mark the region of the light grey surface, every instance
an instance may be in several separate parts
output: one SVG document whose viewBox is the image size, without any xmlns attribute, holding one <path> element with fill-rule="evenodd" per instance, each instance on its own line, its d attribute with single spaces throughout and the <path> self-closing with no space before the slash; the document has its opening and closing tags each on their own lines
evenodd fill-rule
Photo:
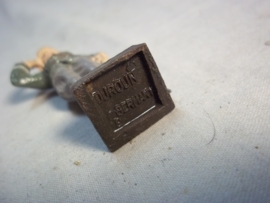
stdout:
<svg viewBox="0 0 270 203">
<path fill-rule="evenodd" d="M 176 1 L 171 0 L 163 1 L 65 1 L 19 1 L 1 0 L 0 7 L 1 96 L 0 101 L 1 111 L 0 146 L 0 202 L 170 202 L 270 202 L 270 47 L 266 42 L 270 40 L 270 2 L 253 0 L 241 1 L 216 1 L 212 0 Z M 101 51 L 113 56 L 130 46 L 143 42 L 147 43 L 159 67 L 161 73 L 167 85 L 172 91 L 172 96 L 177 108 L 170 114 L 115 153 L 109 153 L 88 118 L 79 111 L 76 105 L 69 105 L 54 93 L 12 87 L 9 83 L 9 74 L 14 63 L 23 60 L 33 58 L 37 49 L 45 45 L 79 54 L 88 54 Z M 80 165 L 75 165 L 74 161 L 80 161 Z"/>
</svg>

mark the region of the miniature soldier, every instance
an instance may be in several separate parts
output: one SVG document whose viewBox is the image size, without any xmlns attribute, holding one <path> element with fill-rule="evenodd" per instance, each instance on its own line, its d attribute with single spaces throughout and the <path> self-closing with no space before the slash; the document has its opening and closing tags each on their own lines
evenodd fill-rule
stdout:
<svg viewBox="0 0 270 203">
<path fill-rule="evenodd" d="M 37 58 L 34 60 L 15 64 L 10 76 L 11 83 L 15 86 L 22 87 L 27 87 L 41 89 L 55 88 L 58 94 L 64 99 L 68 101 L 74 101 L 75 99 L 71 91 L 70 87 L 78 80 L 83 76 L 87 74 L 108 60 L 108 58 L 105 53 L 100 53 L 92 55 L 85 56 L 79 55 L 74 55 L 68 52 L 58 52 L 57 50 L 50 48 L 46 47 L 39 50 L 37 54 Z M 34 68 L 38 68 L 40 72 L 33 75 L 29 71 Z"/>
</svg>

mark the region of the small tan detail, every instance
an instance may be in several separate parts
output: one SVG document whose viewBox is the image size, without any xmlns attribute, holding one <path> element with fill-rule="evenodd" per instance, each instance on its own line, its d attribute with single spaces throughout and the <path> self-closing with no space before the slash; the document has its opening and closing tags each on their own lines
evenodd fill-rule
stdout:
<svg viewBox="0 0 270 203">
<path fill-rule="evenodd" d="M 108 60 L 108 56 L 103 52 L 99 52 L 101 53 L 98 53 L 92 56 L 91 59 L 92 61 L 93 59 L 93 62 L 97 63 L 101 63 L 99 64 L 106 62 Z"/>
<path fill-rule="evenodd" d="M 25 61 L 24 64 L 30 68 L 37 68 L 42 71 L 43 70 L 46 63 L 51 56 L 55 54 L 58 54 L 59 52 L 58 50 L 48 47 L 42 47 L 37 53 L 37 58 L 33 60 Z M 108 56 L 105 53 L 101 52 L 96 54 L 92 56 L 91 55 L 91 60 L 96 63 L 101 64 L 107 61 L 108 60 Z"/>
<path fill-rule="evenodd" d="M 82 163 L 79 161 L 75 161 L 74 164 L 78 166 Z"/>
<path fill-rule="evenodd" d="M 38 59 L 33 60 L 25 61 L 24 64 L 28 67 L 32 69 L 35 68 L 37 68 L 42 71 L 44 67 L 44 65 L 42 61 Z"/>
<path fill-rule="evenodd" d="M 45 64 L 52 55 L 57 54 L 60 52 L 52 48 L 48 47 L 42 47 L 37 53 L 37 58 L 34 60 L 25 61 L 24 64 L 30 68 L 37 68 L 42 71 L 45 65 Z"/>
</svg>

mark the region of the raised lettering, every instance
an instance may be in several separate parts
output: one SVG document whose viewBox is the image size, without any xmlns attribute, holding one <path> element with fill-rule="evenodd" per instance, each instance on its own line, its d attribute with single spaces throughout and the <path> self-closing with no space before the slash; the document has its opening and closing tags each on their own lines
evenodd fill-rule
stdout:
<svg viewBox="0 0 270 203">
<path fill-rule="evenodd" d="M 142 92 L 141 91 L 138 95 L 140 100 L 143 101 L 145 101 L 145 98 Z"/>
<path fill-rule="evenodd" d="M 119 116 L 121 116 L 123 114 L 123 110 L 121 106 L 118 104 L 116 104 L 114 109 L 116 114 Z"/>
<path fill-rule="evenodd" d="M 144 88 L 142 92 L 144 96 L 144 97 L 149 98 L 154 95 L 153 94 L 151 87 L 147 87 L 149 88 Z"/>
<path fill-rule="evenodd" d="M 122 101 L 124 102 L 121 102 L 121 105 L 124 113 L 128 112 L 130 110 L 127 108 L 126 101 Z"/>
<path fill-rule="evenodd" d="M 101 89 L 103 89 L 102 94 L 103 100 L 105 101 L 109 99 L 109 94 L 107 88 L 105 86 Z"/>
<path fill-rule="evenodd" d="M 138 97 L 138 95 L 135 95 L 131 97 L 133 101 L 133 102 L 135 105 L 136 106 L 140 105 L 141 101 Z"/>
<path fill-rule="evenodd" d="M 100 103 L 98 104 L 102 103 L 103 99 L 99 91 L 95 92 L 93 92 L 92 95 L 95 99 L 97 102 L 98 103 Z"/>
<path fill-rule="evenodd" d="M 115 112 L 115 116 L 118 117 L 122 116 L 122 115 L 127 113 L 129 111 L 134 109 L 142 103 L 148 99 L 152 96 L 153 96 L 153 93 L 151 87 L 146 87 L 148 88 L 145 88 L 138 93 L 117 104 L 114 106 L 114 110 L 110 110 L 109 113 L 110 114 L 113 112 Z"/>
<path fill-rule="evenodd" d="M 120 118 L 116 117 L 114 118 L 115 124 L 117 127 L 121 127 Z"/>
<path fill-rule="evenodd" d="M 114 86 L 117 92 L 119 92 L 119 93 L 123 91 L 123 85 L 120 80 L 120 77 L 119 79 L 115 79 L 114 82 Z"/>
<path fill-rule="evenodd" d="M 108 91 L 110 95 L 111 98 L 113 93 L 115 95 L 116 94 L 113 83 L 108 83 L 110 84 L 107 84 Z"/>
<path fill-rule="evenodd" d="M 126 99 L 126 101 L 128 108 L 132 110 L 133 109 L 135 108 L 134 104 L 131 98 L 127 98 L 129 99 Z"/>
<path fill-rule="evenodd" d="M 99 90 L 92 93 L 92 97 L 93 95 L 98 104 L 100 104 L 105 101 L 117 94 L 123 92 L 124 89 L 128 89 L 131 85 L 133 85 L 138 82 L 134 75 L 135 66 L 136 66 L 135 62 L 133 60 L 132 64 L 128 63 L 126 69 L 127 73 L 121 77 L 112 80 L 112 82 L 105 85 Z M 133 104 L 134 106 L 138 105 L 147 98 L 149 98 L 148 92 L 146 91 L 142 93 L 144 95 L 135 95 L 133 99 Z M 129 102 L 129 105 L 132 106 L 132 103 Z"/>
<path fill-rule="evenodd" d="M 123 79 L 120 79 L 125 89 L 127 89 L 130 85 L 130 81 L 127 75 L 125 75 L 121 78 Z"/>
<path fill-rule="evenodd" d="M 129 80 L 131 81 L 131 84 L 137 83 L 137 81 L 133 73 L 129 72 L 131 73 L 128 73 Z"/>
</svg>

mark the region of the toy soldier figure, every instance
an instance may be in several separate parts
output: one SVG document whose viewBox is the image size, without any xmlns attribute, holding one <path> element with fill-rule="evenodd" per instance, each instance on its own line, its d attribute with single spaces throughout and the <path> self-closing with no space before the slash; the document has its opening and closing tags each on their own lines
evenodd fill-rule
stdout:
<svg viewBox="0 0 270 203">
<path fill-rule="evenodd" d="M 68 101 L 74 101 L 75 99 L 71 91 L 70 87 L 78 80 L 83 76 L 87 74 L 108 60 L 108 58 L 105 53 L 100 53 L 92 55 L 85 56 L 79 55 L 74 55 L 68 52 L 59 52 L 54 49 L 46 47 L 39 50 L 37 54 L 37 58 L 34 60 L 15 64 L 10 76 L 11 83 L 15 86 L 22 87 L 27 87 L 41 89 L 46 89 L 54 87 L 58 94 L 64 99 Z M 40 72 L 33 75 L 29 72 L 34 68 L 38 68 Z"/>
<path fill-rule="evenodd" d="M 21 87 L 28 87 L 41 89 L 45 89 L 53 87 L 62 98 L 68 101 L 72 101 L 76 100 L 85 113 L 89 118 L 107 146 L 112 152 L 118 149 L 162 118 L 171 111 L 175 107 L 168 90 L 161 76 L 157 66 L 146 44 L 134 45 L 112 58 L 107 63 L 107 56 L 102 53 L 87 56 L 79 55 L 74 55 L 68 52 L 59 52 L 51 48 L 42 48 L 37 55 L 37 59 L 16 64 L 12 70 L 10 78 L 13 85 Z M 31 68 L 37 68 L 41 71 L 35 74 L 31 73 Z"/>
</svg>

